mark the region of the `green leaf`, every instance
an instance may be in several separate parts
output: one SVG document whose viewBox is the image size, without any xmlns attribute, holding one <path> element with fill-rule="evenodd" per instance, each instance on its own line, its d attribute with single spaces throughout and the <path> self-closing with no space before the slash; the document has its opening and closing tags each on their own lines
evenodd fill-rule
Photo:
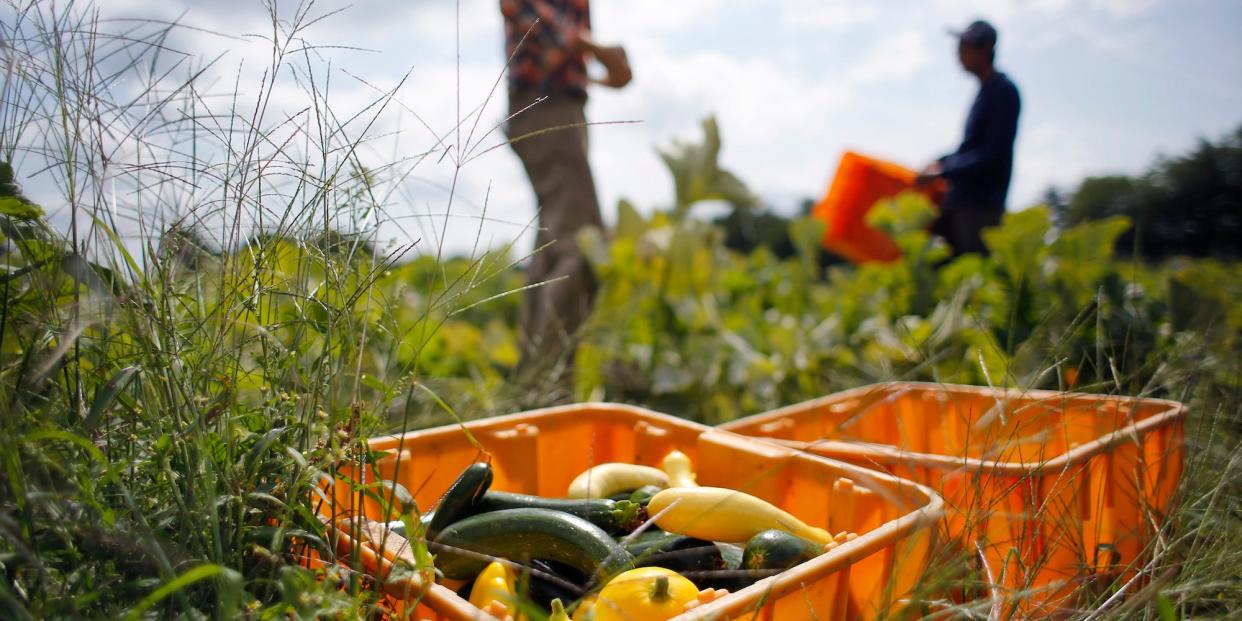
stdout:
<svg viewBox="0 0 1242 621">
<path fill-rule="evenodd" d="M 11 163 L 7 161 L 0 161 L 0 197 L 5 197 L 20 196 L 20 190 L 15 182 L 15 175 Z"/>
<path fill-rule="evenodd" d="M 739 178 L 732 173 L 720 168 L 718 161 L 721 144 L 718 126 L 714 117 L 708 117 L 702 122 L 704 134 L 703 143 L 696 143 L 675 141 L 672 146 L 664 150 L 657 150 L 673 177 L 676 200 L 672 216 L 678 220 L 684 219 L 691 207 L 698 202 L 712 200 L 722 200 L 729 203 L 736 209 L 744 209 L 752 207 L 758 203 L 757 199 Z"/>
<path fill-rule="evenodd" d="M 105 232 L 113 244 L 113 249 L 123 258 L 131 274 L 139 275 L 144 273 L 144 270 L 140 267 L 119 236 L 113 229 L 100 219 L 96 217 L 94 220 L 96 227 Z"/>
<path fill-rule="evenodd" d="M 0 215 L 7 216 L 19 220 L 33 220 L 43 216 L 43 211 L 39 206 L 14 196 L 0 197 Z"/>
<path fill-rule="evenodd" d="M 257 473 L 257 465 L 265 452 L 270 449 L 274 442 L 291 429 L 290 427 L 280 426 L 269 430 L 265 432 L 250 450 L 245 458 L 243 465 L 244 471 L 248 477 L 254 477 Z"/>
<path fill-rule="evenodd" d="M 1047 245 L 1045 238 L 1051 227 L 1050 217 L 1046 208 L 1036 207 L 1016 212 L 1006 213 L 1000 227 L 984 229 L 982 235 L 988 247 L 999 264 L 1003 267 L 1014 282 L 1035 282 Z"/>
<path fill-rule="evenodd" d="M 327 305 L 321 300 L 314 298 L 309 298 L 301 308 L 303 314 L 303 318 L 313 329 L 322 334 L 326 334 L 331 326 L 331 313 Z"/>
<path fill-rule="evenodd" d="M 936 209 L 929 199 L 917 192 L 909 191 L 898 194 L 893 198 L 879 201 L 866 215 L 867 224 L 894 237 L 904 233 L 915 231 L 923 231 L 937 215 Z"/>
<path fill-rule="evenodd" d="M 125 390 L 141 370 L 139 366 L 131 366 L 120 370 L 116 373 L 104 384 L 96 389 L 94 398 L 90 409 L 82 424 L 82 429 L 84 433 L 88 434 L 94 431 L 103 415 L 111 405 L 121 391 Z"/>
<path fill-rule="evenodd" d="M 817 273 L 819 269 L 819 254 L 821 250 L 821 244 L 826 226 L 826 222 L 809 216 L 805 216 L 790 222 L 789 231 L 791 241 L 806 273 Z"/>
<path fill-rule="evenodd" d="M 373 375 L 364 373 L 361 377 L 360 380 L 362 384 L 382 394 L 388 399 L 392 398 L 394 392 L 392 388 L 382 381 L 374 376 Z"/>
<path fill-rule="evenodd" d="M 123 291 L 122 283 L 113 270 L 87 260 L 76 254 L 61 256 L 60 266 L 62 270 L 76 281 L 83 284 L 96 294 L 103 296 L 114 296 L 121 295 Z"/>
<path fill-rule="evenodd" d="M 213 564 L 203 564 L 195 567 L 185 572 L 176 578 L 164 584 L 151 593 L 141 601 L 124 617 L 124 621 L 133 621 L 142 618 L 144 612 L 167 597 L 201 580 L 222 574 L 227 578 L 236 579 L 236 572 L 221 566 Z"/>
<path fill-rule="evenodd" d="M 46 429 L 26 435 L 27 442 L 38 443 L 47 440 L 56 440 L 75 445 L 84 450 L 99 465 L 106 467 L 110 464 L 101 450 L 92 442 L 83 436 L 65 431 L 53 429 Z"/>
<path fill-rule="evenodd" d="M 598 227 L 588 226 L 579 231 L 576 238 L 579 247 L 593 268 L 598 269 L 610 263 L 610 245 L 603 232 Z"/>
<path fill-rule="evenodd" d="M 1114 247 L 1118 238 L 1131 227 L 1130 219 L 1124 216 L 1113 216 L 1103 219 L 1082 223 L 1063 232 L 1053 244 L 1053 253 L 1072 264 L 1080 264 L 1105 260 L 1112 258 Z"/>
<path fill-rule="evenodd" d="M 1180 618 L 1175 609 L 1171 601 L 1163 594 L 1159 594 L 1155 599 L 1155 604 L 1158 616 L 1161 621 L 1179 621 Z"/>
<path fill-rule="evenodd" d="M 647 226 L 646 221 L 630 201 L 623 198 L 618 201 L 617 210 L 617 222 L 613 233 L 615 238 L 639 238 Z"/>
<path fill-rule="evenodd" d="M 1070 292 L 1077 292 L 1073 302 L 1080 307 L 1088 303 L 1099 281 L 1112 269 L 1111 264 L 1117 239 L 1130 227 L 1130 220 L 1123 216 L 1113 216 L 1102 220 L 1085 222 L 1062 232 L 1051 246 L 1051 255 L 1056 258 L 1056 279 Z"/>
</svg>

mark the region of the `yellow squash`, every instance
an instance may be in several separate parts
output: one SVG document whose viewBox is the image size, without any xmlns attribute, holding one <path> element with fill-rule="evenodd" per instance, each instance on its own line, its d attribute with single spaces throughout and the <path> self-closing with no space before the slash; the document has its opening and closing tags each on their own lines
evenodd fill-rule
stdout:
<svg viewBox="0 0 1242 621">
<path fill-rule="evenodd" d="M 547 621 L 572 621 L 566 612 L 560 598 L 556 598 L 551 601 L 551 613 Z"/>
<path fill-rule="evenodd" d="M 687 455 L 678 450 L 673 450 L 664 457 L 661 464 L 662 470 L 668 475 L 670 488 L 681 487 L 698 487 L 692 463 Z"/>
<path fill-rule="evenodd" d="M 478 575 L 470 593 L 469 602 L 476 607 L 481 609 L 490 607 L 491 611 L 502 607 L 504 614 L 516 616 L 517 608 L 517 599 L 515 587 L 516 577 L 512 569 L 498 561 L 493 561 L 484 568 Z"/>
<path fill-rule="evenodd" d="M 794 516 L 759 498 L 736 490 L 711 487 L 677 487 L 661 491 L 651 498 L 647 510 L 655 519 L 655 524 L 665 531 L 711 541 L 742 542 L 765 530 L 778 529 L 823 545 L 834 540 L 826 530 L 807 525 Z"/>
<path fill-rule="evenodd" d="M 608 582 L 598 594 L 592 609 L 593 621 L 664 621 L 684 612 L 687 604 L 696 600 L 699 591 L 691 581 L 671 570 L 659 567 L 642 567 L 621 573 Z"/>
<path fill-rule="evenodd" d="M 589 595 L 580 601 L 572 617 L 572 621 L 595 621 L 594 610 L 594 604 L 596 600 L 595 595 Z"/>
<path fill-rule="evenodd" d="M 604 463 L 592 467 L 583 472 L 575 478 L 568 489 L 567 496 L 574 499 L 591 498 L 606 498 L 619 492 L 633 490 L 649 485 L 653 485 L 662 488 L 668 487 L 668 477 L 664 471 L 653 467 L 624 463 Z"/>
</svg>

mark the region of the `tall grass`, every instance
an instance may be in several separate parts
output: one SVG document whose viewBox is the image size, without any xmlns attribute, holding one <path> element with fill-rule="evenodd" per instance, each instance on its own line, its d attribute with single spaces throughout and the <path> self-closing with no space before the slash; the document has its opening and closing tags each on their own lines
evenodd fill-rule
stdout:
<svg viewBox="0 0 1242 621">
<path fill-rule="evenodd" d="M 342 463 L 361 473 L 374 464 L 364 439 L 377 434 L 501 412 L 538 399 L 539 386 L 521 394 L 503 382 L 516 357 L 512 344 L 513 291 L 521 280 L 507 251 L 448 261 L 424 246 L 380 244 L 395 183 L 442 157 L 458 170 L 482 151 L 477 108 L 409 159 L 375 162 L 367 149 L 400 87 L 379 92 L 359 109 L 343 110 L 333 99 L 332 81 L 340 78 L 305 34 L 323 15 L 308 2 L 285 14 L 270 8 L 269 64 L 255 71 L 177 51 L 185 25 L 138 21 L 104 22 L 89 5 L 9 4 L 0 23 L 5 71 L 0 99 L 0 222 L 4 266 L 0 295 L 0 615 L 6 618 L 277 617 L 364 617 L 387 612 L 371 577 L 338 566 L 316 574 L 306 564 L 338 555 L 311 503 Z M 1097 274 L 1091 259 L 1048 280 L 1027 255 L 959 261 L 937 272 L 937 248 L 911 237 L 910 260 L 892 268 L 834 272 L 826 283 L 812 281 L 805 261 L 782 264 L 762 255 L 727 260 L 711 227 L 652 218 L 588 249 L 605 284 L 604 301 L 579 357 L 579 392 L 647 405 L 710 422 L 874 380 L 913 379 L 1069 388 L 1071 368 L 1082 391 L 1171 397 L 1189 403 L 1186 484 L 1138 579 L 1086 590 L 1067 615 L 1080 618 L 1193 618 L 1228 615 L 1238 611 L 1242 540 L 1237 474 L 1241 427 L 1237 322 L 1207 311 L 1212 300 L 1228 300 L 1230 267 L 1191 270 L 1182 283 L 1211 272 L 1215 279 L 1151 300 L 1133 293 L 1135 284 L 1157 288 L 1145 268 L 1131 279 Z M 946 546 L 916 595 L 928 616 L 985 618 L 996 608 L 971 550 Z M 361 488 L 374 502 L 399 503 L 400 490 Z M 1033 300 L 1055 285 L 1058 307 L 1042 315 Z M 55 189 L 41 207 L 21 195 L 22 186 Z M 301 104 L 288 110 L 278 95 L 293 89 Z M 650 231 L 673 225 L 673 246 Z"/>
<path fill-rule="evenodd" d="M 438 325 L 508 265 L 501 254 L 481 254 L 453 274 L 440 269 L 387 295 L 375 285 L 414 245 L 379 246 L 378 234 L 393 182 L 445 153 L 450 143 L 437 135 L 423 153 L 395 162 L 369 163 L 366 148 L 400 84 L 356 110 L 341 110 L 329 85 L 340 76 L 304 33 L 324 15 L 307 2 L 285 15 L 269 4 L 270 30 L 255 37 L 271 47 L 270 63 L 256 71 L 239 65 L 233 85 L 218 79 L 235 70 L 177 49 L 189 26 L 146 21 L 103 21 L 94 6 L 30 3 L 7 5 L 2 29 L 5 74 L 0 101 L 0 160 L 18 176 L 5 179 L 0 327 L 3 479 L 0 493 L 0 610 L 5 618 L 272 617 L 367 617 L 381 605 L 365 576 L 345 571 L 319 576 L 303 566 L 308 556 L 335 557 L 309 499 L 340 462 L 370 462 L 363 440 L 381 428 L 410 426 L 411 396 L 430 394 L 418 360 Z M 20 194 L 24 181 L 56 191 L 47 212 Z M 277 98 L 284 88 L 300 91 L 303 99 L 291 111 Z"/>
</svg>

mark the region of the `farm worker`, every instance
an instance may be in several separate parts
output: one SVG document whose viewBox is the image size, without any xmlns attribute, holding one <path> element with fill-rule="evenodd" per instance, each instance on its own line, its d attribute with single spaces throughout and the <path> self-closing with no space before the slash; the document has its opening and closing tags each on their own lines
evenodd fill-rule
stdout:
<svg viewBox="0 0 1242 621">
<path fill-rule="evenodd" d="M 932 230 L 946 240 L 956 256 L 969 252 L 988 253 L 980 234 L 982 228 L 999 224 L 1004 211 L 1012 173 L 1014 149 L 1021 103 L 1018 89 L 1008 76 L 994 67 L 998 33 L 987 21 L 975 21 L 960 31 L 950 32 L 958 38 L 958 58 L 963 68 L 979 80 L 980 88 L 967 116 L 963 141 L 955 152 L 942 157 L 925 168 L 918 177 L 921 184 L 938 177 L 948 180 L 949 189 Z"/>
<path fill-rule="evenodd" d="M 587 154 L 588 136 L 584 111 L 589 80 L 585 61 L 591 56 L 603 66 L 607 75 L 597 83 L 620 89 L 632 79 L 625 50 L 619 45 L 601 45 L 592 38 L 588 0 L 501 0 L 500 7 L 504 18 L 507 56 L 510 60 L 508 76 L 510 118 L 507 134 L 531 181 L 539 205 L 536 250 L 528 268 L 527 285 L 545 284 L 527 290 L 520 309 L 520 374 L 526 378 L 549 377 L 572 391 L 573 338 L 589 314 L 598 287 L 586 258 L 577 243 L 577 232 L 588 226 L 602 227 L 602 218 Z M 551 401 L 562 400 L 570 395 L 553 395 Z"/>
</svg>

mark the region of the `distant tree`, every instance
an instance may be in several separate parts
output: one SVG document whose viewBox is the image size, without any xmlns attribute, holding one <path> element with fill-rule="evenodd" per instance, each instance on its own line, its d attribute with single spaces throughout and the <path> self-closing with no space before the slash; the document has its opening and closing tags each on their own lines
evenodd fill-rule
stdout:
<svg viewBox="0 0 1242 621">
<path fill-rule="evenodd" d="M 803 198 L 799 203 L 799 213 L 804 216 L 810 216 L 817 200 L 811 198 Z"/>
<path fill-rule="evenodd" d="M 1085 179 L 1065 206 L 1064 225 L 1070 226 L 1089 220 L 1096 220 L 1121 213 L 1129 213 L 1137 179 L 1125 176 L 1098 176 Z"/>
<path fill-rule="evenodd" d="M 1125 215 L 1133 221 L 1135 227 L 1118 241 L 1118 250 L 1123 253 L 1136 253 L 1146 258 L 1157 259 L 1177 255 L 1231 257 L 1242 257 L 1242 127 L 1219 142 L 1202 141 L 1194 151 L 1183 157 L 1161 158 L 1144 174 L 1136 177 L 1120 176 L 1091 177 L 1083 181 L 1058 216 L 1058 225 L 1068 226 L 1113 215 Z"/>
<path fill-rule="evenodd" d="M 760 247 L 766 247 L 776 258 L 789 259 L 799 255 L 791 233 L 798 219 L 785 217 L 767 207 L 755 208 L 734 208 L 730 213 L 712 221 L 723 230 L 725 247 L 747 255 Z M 817 261 L 820 275 L 829 266 L 846 263 L 846 260 L 817 246 Z M 809 217 L 816 201 L 810 198 L 804 198 L 797 203 L 799 217 Z"/>
<path fill-rule="evenodd" d="M 747 254 L 761 246 L 766 246 L 776 257 L 784 259 L 795 256 L 796 252 L 789 233 L 790 220 L 768 209 L 736 209 L 712 222 L 724 230 L 724 246 L 733 250 Z"/>
<path fill-rule="evenodd" d="M 1062 226 L 1067 215 L 1068 207 L 1068 198 L 1062 190 L 1054 185 L 1049 185 L 1042 194 L 1040 202 L 1048 207 L 1052 212 L 1055 223 Z"/>
</svg>

